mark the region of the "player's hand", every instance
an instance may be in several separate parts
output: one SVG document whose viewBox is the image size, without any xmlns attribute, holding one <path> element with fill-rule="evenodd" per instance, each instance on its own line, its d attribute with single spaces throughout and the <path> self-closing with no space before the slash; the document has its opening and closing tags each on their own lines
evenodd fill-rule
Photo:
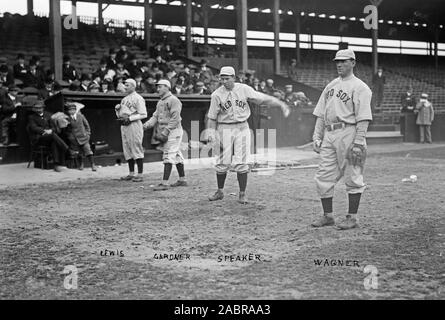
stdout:
<svg viewBox="0 0 445 320">
<path fill-rule="evenodd" d="M 281 108 L 284 116 L 286 118 L 289 116 L 290 112 L 290 108 L 286 103 L 282 102 L 281 104 Z"/>
<path fill-rule="evenodd" d="M 115 110 L 120 110 L 121 106 L 122 105 L 118 104 L 115 106 Z"/>
<path fill-rule="evenodd" d="M 168 140 L 168 136 L 165 135 L 165 134 L 159 133 L 161 134 L 156 134 L 155 137 L 155 139 L 163 143 L 167 142 Z"/>
<path fill-rule="evenodd" d="M 315 140 L 313 142 L 313 149 L 316 153 L 320 153 L 320 152 L 322 141 L 319 139 Z"/>
</svg>

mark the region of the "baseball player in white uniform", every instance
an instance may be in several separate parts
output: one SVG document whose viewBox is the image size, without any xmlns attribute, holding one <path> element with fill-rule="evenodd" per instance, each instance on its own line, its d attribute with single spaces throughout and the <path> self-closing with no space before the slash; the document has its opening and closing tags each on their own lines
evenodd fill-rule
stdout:
<svg viewBox="0 0 445 320">
<path fill-rule="evenodd" d="M 182 140 L 183 132 L 181 121 L 181 116 L 182 104 L 179 99 L 170 92 L 171 88 L 170 80 L 165 79 L 157 81 L 157 90 L 161 99 L 157 102 L 156 110 L 152 116 L 143 126 L 144 129 L 153 128 L 157 123 L 156 132 L 153 132 L 155 139 L 161 142 L 163 151 L 164 172 L 163 176 L 163 180 L 159 185 L 154 188 L 155 192 L 169 189 L 169 187 L 187 186 L 184 169 L 184 159 L 180 148 Z M 167 184 L 174 164 L 177 169 L 179 177 L 178 181 L 171 185 Z"/>
<path fill-rule="evenodd" d="M 290 110 L 286 103 L 275 98 L 256 91 L 251 87 L 245 84 L 235 83 L 235 71 L 233 67 L 227 66 L 221 68 L 219 76 L 222 84 L 219 88 L 212 93 L 210 106 L 208 114 L 208 141 L 219 144 L 219 154 L 217 158 L 216 169 L 218 190 L 213 195 L 209 197 L 209 201 L 221 200 L 224 196 L 223 189 L 228 170 L 233 167 L 237 174 L 240 192 L 238 201 L 243 204 L 247 203 L 245 192 L 247 184 L 247 175 L 249 170 L 248 161 L 251 139 L 249 127 L 247 120 L 251 113 L 249 102 L 257 103 L 258 105 L 265 104 L 272 106 L 280 106 L 286 118 L 289 114 Z M 234 149 L 234 155 L 232 158 L 232 149 Z"/>
<path fill-rule="evenodd" d="M 365 184 L 363 180 L 363 173 L 366 156 L 366 135 L 369 123 L 372 119 L 371 106 L 372 93 L 369 87 L 352 73 L 356 63 L 355 58 L 355 53 L 349 49 L 337 51 L 334 59 L 339 77 L 330 82 L 323 91 L 313 113 L 317 117 L 313 137 L 314 151 L 320 154 L 320 164 L 315 177 L 318 193 L 321 199 L 324 215 L 312 224 L 313 228 L 334 225 L 333 211 L 332 204 L 335 184 L 343 177 L 348 195 L 349 203 L 349 209 L 345 219 L 336 225 L 338 229 L 349 229 L 357 227 L 357 213 L 360 201 L 361 195 L 365 189 Z"/>
</svg>

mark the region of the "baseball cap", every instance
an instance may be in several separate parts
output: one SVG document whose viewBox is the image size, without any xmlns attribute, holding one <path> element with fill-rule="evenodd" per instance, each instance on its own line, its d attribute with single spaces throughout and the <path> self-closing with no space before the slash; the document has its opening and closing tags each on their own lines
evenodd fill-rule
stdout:
<svg viewBox="0 0 445 320">
<path fill-rule="evenodd" d="M 421 98 L 426 98 L 424 99 L 428 98 L 428 94 L 424 93 L 422 93 L 421 96 Z"/>
<path fill-rule="evenodd" d="M 171 85 L 170 81 L 165 79 L 163 79 L 159 80 L 156 84 L 157 85 L 164 85 L 168 87 L 170 89 L 171 89 Z"/>
<path fill-rule="evenodd" d="M 135 88 L 136 86 L 136 81 L 134 79 L 128 78 L 130 79 L 126 79 L 125 82 L 125 83 L 129 83 L 133 85 Z"/>
<path fill-rule="evenodd" d="M 220 76 L 224 75 L 235 76 L 235 71 L 233 67 L 229 66 L 225 66 L 221 68 L 219 76 L 220 74 Z"/>
<path fill-rule="evenodd" d="M 337 52 L 333 61 L 342 60 L 356 59 L 354 51 L 351 49 L 344 49 L 337 51 Z"/>
</svg>

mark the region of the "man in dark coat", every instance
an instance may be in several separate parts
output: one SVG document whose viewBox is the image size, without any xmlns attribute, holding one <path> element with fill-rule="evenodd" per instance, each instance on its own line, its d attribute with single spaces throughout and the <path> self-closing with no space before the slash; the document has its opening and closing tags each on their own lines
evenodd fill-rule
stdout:
<svg viewBox="0 0 445 320">
<path fill-rule="evenodd" d="M 68 145 L 63 140 L 56 132 L 51 120 L 51 114 L 45 111 L 44 110 L 44 101 L 38 101 L 34 104 L 33 109 L 34 113 L 29 116 L 28 121 L 28 131 L 30 138 L 31 144 L 36 146 L 41 145 L 47 146 L 51 148 L 53 159 L 54 157 L 54 170 L 58 172 L 62 171 L 61 165 L 65 163 L 65 155 L 68 150 L 71 157 L 77 157 L 79 153 L 69 149 Z"/>
<path fill-rule="evenodd" d="M 63 80 L 68 82 L 70 83 L 74 81 L 78 78 L 78 75 L 76 70 L 71 64 L 71 60 L 69 56 L 65 55 L 63 58 L 63 66 L 62 68 Z"/>
<path fill-rule="evenodd" d="M 22 104 L 16 100 L 17 95 L 20 89 L 14 85 L 10 85 L 8 88 L 8 92 L 0 98 L 0 113 L 1 135 L 1 139 L 4 145 L 9 145 L 10 141 L 11 132 L 12 128 L 14 128 L 16 124 L 16 108 Z"/>
<path fill-rule="evenodd" d="M 13 66 L 13 70 L 14 78 L 19 79 L 23 82 L 25 78 L 28 70 L 25 64 L 25 58 L 23 54 L 21 53 L 20 52 L 17 56 L 17 63 Z"/>
<path fill-rule="evenodd" d="M 45 79 L 45 75 L 38 69 L 36 64 L 35 61 L 31 61 L 29 67 L 29 69 L 26 74 L 24 80 L 24 86 L 27 87 L 33 87 L 39 89 L 45 88 L 44 87 Z"/>
</svg>

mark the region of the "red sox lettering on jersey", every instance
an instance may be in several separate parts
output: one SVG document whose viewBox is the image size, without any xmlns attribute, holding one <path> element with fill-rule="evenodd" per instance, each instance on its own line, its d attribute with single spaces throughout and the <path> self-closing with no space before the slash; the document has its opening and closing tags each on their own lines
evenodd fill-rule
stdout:
<svg viewBox="0 0 445 320">
<path fill-rule="evenodd" d="M 370 89 L 364 82 L 353 75 L 343 79 L 339 77 L 329 83 L 324 90 L 318 102 L 313 114 L 324 119 L 326 124 L 341 122 L 352 124 L 365 120 L 372 120 L 371 108 L 370 107 L 372 93 Z"/>
</svg>

